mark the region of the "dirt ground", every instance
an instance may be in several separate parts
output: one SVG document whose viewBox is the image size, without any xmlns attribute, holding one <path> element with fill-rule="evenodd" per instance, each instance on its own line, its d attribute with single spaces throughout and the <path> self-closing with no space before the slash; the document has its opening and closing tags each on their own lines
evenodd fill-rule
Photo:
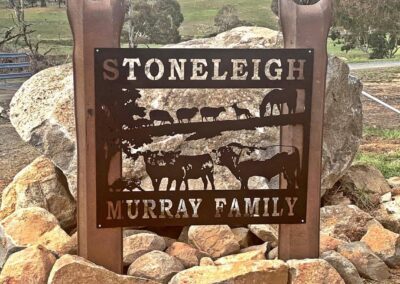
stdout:
<svg viewBox="0 0 400 284">
<path fill-rule="evenodd" d="M 388 104 L 400 110 L 400 68 L 392 68 L 390 69 L 379 69 L 371 71 L 355 71 L 354 75 L 361 79 L 364 85 L 364 91 L 374 96 Z M 396 113 L 385 108 L 379 104 L 363 96 L 362 98 L 364 115 L 364 126 L 391 129 L 400 129 L 400 115 L 396 114 Z"/>
<path fill-rule="evenodd" d="M 388 68 L 390 69 L 362 70 L 353 72 L 355 76 L 361 79 L 364 85 L 364 91 L 376 97 L 386 103 L 400 110 L 400 68 Z M 364 120 L 364 128 L 370 127 L 371 128 L 385 129 L 400 130 L 400 115 L 363 96 L 362 97 Z M 377 137 L 366 137 L 361 148 L 363 151 L 381 153 L 391 151 L 400 151 L 400 141 L 397 139 L 384 139 Z"/>
</svg>

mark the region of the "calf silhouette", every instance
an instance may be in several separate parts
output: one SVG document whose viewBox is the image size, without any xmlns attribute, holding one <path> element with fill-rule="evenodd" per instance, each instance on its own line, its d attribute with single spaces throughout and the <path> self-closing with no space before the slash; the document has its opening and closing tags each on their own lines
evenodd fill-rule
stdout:
<svg viewBox="0 0 400 284">
<path fill-rule="evenodd" d="M 174 121 L 172 117 L 167 111 L 161 110 L 153 110 L 149 112 L 150 119 L 152 122 L 154 126 L 155 122 L 156 121 L 160 121 L 160 125 L 164 125 L 167 121 L 168 122 L 173 125 Z"/>
<path fill-rule="evenodd" d="M 249 110 L 247 109 L 242 108 L 238 107 L 237 103 L 236 103 L 232 105 L 232 107 L 235 111 L 237 119 L 239 120 L 243 115 L 248 119 L 253 117 Z"/>
<path fill-rule="evenodd" d="M 191 121 L 196 115 L 199 111 L 199 109 L 195 107 L 194 107 L 190 109 L 186 108 L 182 108 L 177 110 L 176 115 L 179 123 L 183 123 L 185 118 L 190 123 Z"/>
<path fill-rule="evenodd" d="M 264 117 L 266 113 L 266 108 L 270 103 L 271 109 L 271 117 L 273 114 L 274 106 L 277 105 L 280 115 L 284 114 L 283 113 L 283 107 L 285 103 L 288 106 L 289 114 L 295 113 L 297 106 L 297 89 L 274 89 L 267 94 L 264 98 L 260 106 L 260 117 Z"/>
<path fill-rule="evenodd" d="M 221 114 L 221 113 L 226 111 L 224 107 L 213 108 L 211 107 L 204 107 L 200 109 L 200 113 L 202 117 L 202 121 L 204 121 L 204 118 L 207 122 L 207 118 L 211 118 L 214 120 L 212 121 L 217 121 L 218 116 Z"/>
<path fill-rule="evenodd" d="M 119 178 L 121 179 L 117 179 L 110 187 L 113 191 L 117 192 L 121 192 L 122 190 L 127 189 L 130 191 L 137 189 L 141 191 L 144 191 L 142 187 L 141 186 L 141 180 L 139 179 Z"/>
</svg>

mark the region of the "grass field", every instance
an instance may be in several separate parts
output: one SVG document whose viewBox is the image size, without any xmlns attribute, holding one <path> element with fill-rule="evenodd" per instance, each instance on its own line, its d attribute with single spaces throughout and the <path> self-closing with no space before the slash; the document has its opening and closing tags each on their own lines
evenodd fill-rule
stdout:
<svg viewBox="0 0 400 284">
<path fill-rule="evenodd" d="M 364 141 L 379 141 L 379 144 L 383 145 L 387 144 L 389 147 L 384 151 L 378 151 L 364 150 L 361 148 L 357 155 L 356 159 L 356 163 L 372 165 L 379 169 L 386 178 L 388 178 L 396 176 L 400 176 L 400 146 L 394 141 L 400 141 L 400 130 L 394 129 L 388 129 L 374 128 L 368 127 L 364 129 Z M 397 147 L 392 147 L 394 142 Z"/>
<path fill-rule="evenodd" d="M 216 32 L 214 25 L 214 18 L 220 8 L 224 5 L 229 4 L 234 6 L 238 11 L 240 19 L 250 23 L 253 25 L 267 27 L 273 29 L 278 29 L 277 19 L 270 9 L 271 0 L 178 0 L 180 2 L 182 11 L 185 19 L 180 29 L 181 34 L 184 39 L 195 37 L 202 37 Z M 50 6 L 46 8 L 32 8 L 26 9 L 26 19 L 36 31 L 35 35 L 43 41 L 42 46 L 42 50 L 53 49 L 52 54 L 70 54 L 72 49 L 72 38 L 66 14 L 65 8 L 58 8 L 58 6 Z M 328 47 L 329 53 L 344 58 L 350 62 L 359 62 L 368 61 L 368 55 L 359 50 L 353 50 L 348 53 L 342 52 L 339 45 L 335 45 L 329 40 Z M 5 8 L 5 0 L 0 0 L 0 28 L 12 26 L 12 11 Z M 393 60 L 400 60 L 400 51 L 397 55 Z"/>
</svg>

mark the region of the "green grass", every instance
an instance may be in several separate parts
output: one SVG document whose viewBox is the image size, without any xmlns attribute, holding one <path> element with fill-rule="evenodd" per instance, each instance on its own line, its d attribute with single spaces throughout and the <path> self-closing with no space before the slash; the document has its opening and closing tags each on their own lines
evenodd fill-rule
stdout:
<svg viewBox="0 0 400 284">
<path fill-rule="evenodd" d="M 358 152 L 356 159 L 356 163 L 361 164 L 366 164 L 371 165 L 375 167 L 381 171 L 385 178 L 388 178 L 400 175 L 400 151 L 394 151 L 396 152 L 380 153 Z"/>
<path fill-rule="evenodd" d="M 400 130 L 398 129 L 385 129 L 370 127 L 366 127 L 365 129 L 364 127 L 363 134 L 364 138 L 380 138 L 384 140 L 400 140 Z"/>
<path fill-rule="evenodd" d="M 393 150 L 385 152 L 377 151 L 379 152 L 374 152 L 364 151 L 360 150 L 357 154 L 355 161 L 356 164 L 364 164 L 371 165 L 375 167 L 381 171 L 383 175 L 387 178 L 400 175 L 400 146 L 397 150 Z M 370 127 L 365 127 L 363 131 L 363 136 L 365 140 L 375 140 L 380 141 L 383 143 L 387 142 L 392 143 L 400 140 L 400 129 L 386 129 Z"/>
<path fill-rule="evenodd" d="M 250 23 L 253 25 L 267 27 L 273 29 L 278 29 L 277 19 L 270 9 L 271 0 L 179 0 L 183 14 L 185 19 L 180 29 L 183 39 L 203 37 L 216 32 L 214 24 L 214 18 L 221 7 L 228 4 L 232 5 L 237 9 L 240 19 Z M 47 8 L 30 8 L 26 9 L 26 20 L 32 23 L 32 27 L 37 31 L 36 36 L 44 42 L 41 46 L 43 51 L 53 48 L 52 54 L 71 54 L 72 50 L 72 37 L 67 18 L 65 7 L 60 8 L 56 5 L 52 5 Z M 335 44 L 329 39 L 328 46 L 329 53 L 345 59 L 349 62 L 360 62 L 369 61 L 368 55 L 360 50 L 353 50 L 347 53 L 340 50 L 340 46 Z M 0 0 L 0 29 L 3 27 L 8 27 L 12 25 L 12 10 L 5 9 L 5 0 Z M 395 58 L 390 60 L 400 60 L 400 51 Z"/>
<path fill-rule="evenodd" d="M 368 62 L 377 61 L 400 61 L 400 52 L 397 52 L 397 53 L 394 58 L 376 59 L 373 60 L 369 59 L 369 58 L 368 54 L 359 49 L 354 49 L 347 52 L 341 50 L 341 45 L 335 44 L 330 38 L 328 41 L 328 49 L 329 53 L 336 56 L 344 59 L 349 62 L 354 63 Z"/>
<path fill-rule="evenodd" d="M 185 20 L 180 29 L 182 37 L 202 37 L 211 33 L 216 32 L 214 25 L 214 19 L 219 9 L 223 6 L 229 4 L 233 6 L 237 9 L 240 19 L 252 23 L 253 25 L 267 27 L 273 29 L 277 29 L 278 27 L 276 18 L 270 8 L 272 0 L 259 1 L 261 0 L 179 0 Z"/>
</svg>

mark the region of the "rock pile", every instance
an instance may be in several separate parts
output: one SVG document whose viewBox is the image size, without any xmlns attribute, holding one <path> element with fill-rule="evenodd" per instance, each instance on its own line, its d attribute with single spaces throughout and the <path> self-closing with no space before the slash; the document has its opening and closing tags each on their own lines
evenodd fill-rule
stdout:
<svg viewBox="0 0 400 284">
<path fill-rule="evenodd" d="M 341 194 L 341 198 L 331 198 L 328 206 L 321 207 L 321 258 L 283 261 L 277 259 L 279 235 L 276 225 L 250 225 L 246 227 L 212 226 L 190 226 L 175 230 L 156 230 L 152 228 L 132 228 L 124 231 L 124 245 L 123 258 L 126 275 L 119 275 L 75 255 L 77 248 L 75 228 L 76 222 L 76 158 L 71 65 L 66 65 L 46 70 L 27 81 L 18 92 L 11 105 L 11 120 L 21 137 L 41 150 L 43 155 L 19 173 L 3 193 L 0 211 L 0 283 L 7 283 L 46 283 L 88 284 L 101 283 L 202 283 L 342 283 L 351 284 L 363 283 L 363 278 L 380 282 L 391 278 L 390 269 L 400 269 L 399 235 L 400 231 L 400 196 L 399 179 L 391 179 L 388 184 L 376 170 L 368 167 L 354 166 L 349 170 L 361 137 L 361 120 L 362 116 L 360 98 L 361 85 L 359 81 L 349 77 L 348 66 L 336 58 L 330 58 L 329 63 L 326 116 L 325 115 L 323 193 L 339 181 L 351 185 L 340 191 L 328 192 L 330 197 Z M 263 28 L 251 28 L 241 27 L 209 39 L 196 40 L 177 45 L 183 47 L 271 47 L 279 45 L 277 33 Z M 174 97 L 172 93 L 145 96 L 150 98 L 145 104 L 169 107 L 165 96 Z M 177 139 L 165 143 L 165 147 L 178 147 L 183 142 Z M 266 133 L 264 138 L 271 142 L 277 139 L 277 133 Z M 125 163 L 125 171 L 130 171 L 135 166 Z M 216 99 L 223 99 L 225 93 L 215 93 Z M 360 202 L 359 196 L 365 197 L 368 203 Z M 177 94 L 173 103 L 179 103 Z"/>
</svg>

